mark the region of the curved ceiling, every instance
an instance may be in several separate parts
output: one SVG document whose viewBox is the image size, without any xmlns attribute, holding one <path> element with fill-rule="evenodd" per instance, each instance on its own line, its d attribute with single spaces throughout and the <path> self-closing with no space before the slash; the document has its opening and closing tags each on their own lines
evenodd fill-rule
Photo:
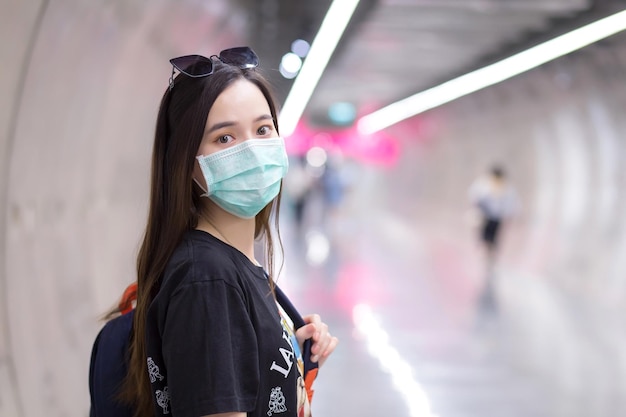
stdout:
<svg viewBox="0 0 626 417">
<path fill-rule="evenodd" d="M 334 102 L 350 102 L 361 112 L 374 110 L 497 59 L 578 26 L 585 21 L 607 15 L 616 10 L 618 1 L 563 0 L 362 0 L 359 5 L 347 29 L 310 100 L 305 116 L 314 124 L 328 124 L 327 109 Z M 311 42 L 331 1 L 262 0 L 248 3 L 250 42 L 261 54 L 269 68 L 276 69 L 282 55 L 289 51 L 291 41 L 300 36 Z M 290 82 L 277 78 L 281 99 L 288 93 Z"/>
</svg>

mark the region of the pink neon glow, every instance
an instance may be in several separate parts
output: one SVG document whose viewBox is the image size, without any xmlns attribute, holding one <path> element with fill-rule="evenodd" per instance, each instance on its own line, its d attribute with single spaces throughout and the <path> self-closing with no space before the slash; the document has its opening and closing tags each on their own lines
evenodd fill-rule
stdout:
<svg viewBox="0 0 626 417">
<path fill-rule="evenodd" d="M 301 155 L 307 152 L 310 148 L 318 146 L 330 151 L 338 150 L 344 155 L 365 163 L 379 165 L 387 167 L 393 166 L 397 161 L 400 151 L 398 142 L 396 138 L 382 131 L 371 135 L 362 135 L 357 131 L 356 127 L 327 129 L 322 130 L 313 128 L 300 121 L 293 134 L 286 140 L 287 152 L 293 155 Z"/>
</svg>

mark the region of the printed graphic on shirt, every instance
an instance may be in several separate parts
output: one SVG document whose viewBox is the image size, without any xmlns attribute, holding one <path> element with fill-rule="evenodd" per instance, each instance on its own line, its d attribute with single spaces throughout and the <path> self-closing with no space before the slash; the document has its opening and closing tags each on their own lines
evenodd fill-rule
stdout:
<svg viewBox="0 0 626 417">
<path fill-rule="evenodd" d="M 281 351 L 286 362 L 289 364 L 288 369 L 280 368 L 284 371 L 288 371 L 285 375 L 286 378 L 295 358 L 298 371 L 297 388 L 297 417 L 311 417 L 310 401 L 306 389 L 304 377 L 304 363 L 298 342 L 295 334 L 293 322 L 280 305 L 278 305 L 281 318 L 281 324 L 283 328 L 283 337 L 292 348 L 292 352 L 287 356 Z M 272 365 L 272 369 L 278 370 L 280 369 L 274 369 L 275 365 L 275 361 Z M 270 399 L 270 405 L 272 403 Z"/>
<path fill-rule="evenodd" d="M 161 390 L 157 390 L 155 391 L 155 395 L 157 402 L 158 405 L 163 408 L 163 414 L 169 414 L 169 408 L 168 410 L 169 405 L 170 397 L 168 390 L 168 389 L 167 385 L 161 392 Z"/>
<path fill-rule="evenodd" d="M 298 383 L 297 390 L 297 412 L 298 417 L 311 417 L 311 411 L 309 399 L 305 385 L 304 377 L 300 376 L 297 382 Z"/>
<path fill-rule="evenodd" d="M 297 361 L 298 369 L 301 376 L 304 372 L 304 363 L 298 342 L 295 334 L 293 321 L 289 317 L 282 307 L 278 304 L 281 320 L 281 324 L 283 328 L 283 337 L 288 343 L 292 349 L 292 359 L 295 355 Z"/>
<path fill-rule="evenodd" d="M 151 383 L 152 383 L 156 382 L 157 378 L 161 382 L 164 378 L 160 373 L 159 367 L 155 364 L 152 358 L 153 357 L 148 357 L 147 360 L 148 371 Z"/>
<path fill-rule="evenodd" d="M 294 350 L 294 345 L 286 330 L 283 330 L 283 339 L 287 342 L 291 349 L 283 348 L 284 347 L 279 348 L 279 352 L 281 355 L 283 360 L 278 363 L 274 360 L 269 370 L 277 371 L 287 378 L 290 372 L 293 365 L 295 355 Z"/>
<path fill-rule="evenodd" d="M 282 391 L 281 387 L 276 387 L 271 390 L 269 402 L 269 410 L 267 413 L 268 416 L 272 416 L 273 414 L 282 413 L 288 410 L 287 409 L 285 403 L 285 398 Z"/>
</svg>

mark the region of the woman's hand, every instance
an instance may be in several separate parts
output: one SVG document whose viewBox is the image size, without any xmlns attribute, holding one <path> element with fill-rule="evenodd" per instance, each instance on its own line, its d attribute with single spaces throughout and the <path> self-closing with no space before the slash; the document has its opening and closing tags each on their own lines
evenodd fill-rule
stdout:
<svg viewBox="0 0 626 417">
<path fill-rule="evenodd" d="M 320 316 L 316 314 L 312 314 L 303 317 L 306 324 L 296 331 L 296 337 L 301 347 L 306 339 L 312 338 L 311 361 L 318 362 L 319 366 L 321 367 L 329 356 L 334 350 L 338 343 L 337 337 L 334 337 L 329 333 L 327 324 L 322 322 Z"/>
</svg>

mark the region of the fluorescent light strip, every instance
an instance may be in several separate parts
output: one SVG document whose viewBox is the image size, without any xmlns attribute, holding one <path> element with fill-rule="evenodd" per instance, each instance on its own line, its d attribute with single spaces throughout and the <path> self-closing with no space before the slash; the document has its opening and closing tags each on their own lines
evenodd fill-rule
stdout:
<svg viewBox="0 0 626 417">
<path fill-rule="evenodd" d="M 360 0 L 334 0 L 329 9 L 312 44 L 303 66 L 292 87 L 286 99 L 279 116 L 280 121 L 281 135 L 286 137 L 292 134 L 327 64 L 355 10 Z"/>
<path fill-rule="evenodd" d="M 371 134 L 403 120 L 515 76 L 622 31 L 626 29 L 626 10 L 589 24 L 502 60 L 406 98 L 382 108 L 361 118 L 358 122 L 358 130 L 364 134 Z"/>
<path fill-rule="evenodd" d="M 381 368 L 392 376 L 392 380 L 396 389 L 401 393 L 409 409 L 409 417 L 435 417 L 431 412 L 429 400 L 419 383 L 413 377 L 410 364 L 404 360 L 397 350 L 389 344 L 389 336 L 383 329 L 368 305 L 360 304 L 353 308 L 353 319 L 357 329 L 366 340 L 367 346 L 370 354 L 379 361 Z"/>
</svg>

